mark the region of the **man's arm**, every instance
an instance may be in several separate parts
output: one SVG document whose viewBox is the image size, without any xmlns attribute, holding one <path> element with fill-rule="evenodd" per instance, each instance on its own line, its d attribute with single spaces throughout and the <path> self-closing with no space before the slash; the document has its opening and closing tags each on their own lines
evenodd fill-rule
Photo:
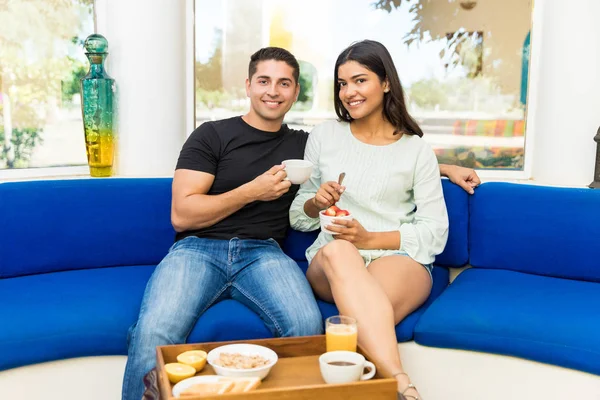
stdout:
<svg viewBox="0 0 600 400">
<path fill-rule="evenodd" d="M 449 178 L 450 181 L 456 184 L 461 187 L 470 194 L 474 194 L 474 188 L 478 186 L 481 182 L 481 181 L 474 169 L 453 165 L 440 164 L 439 167 L 441 176 L 445 176 Z"/>
<path fill-rule="evenodd" d="M 239 210 L 247 204 L 256 201 L 268 201 L 276 199 L 288 191 L 292 183 L 283 180 L 286 176 L 283 166 L 278 165 L 273 167 L 250 182 L 228 192 L 218 195 L 207 195 L 214 181 L 214 175 L 203 172 L 184 169 L 179 169 L 175 171 L 172 188 L 172 197 L 171 220 L 174 229 L 178 232 L 208 227 L 213 225 Z"/>
<path fill-rule="evenodd" d="M 244 187 L 242 186 L 220 195 L 206 195 L 214 181 L 214 175 L 203 172 L 183 169 L 179 169 L 175 171 L 172 187 L 172 198 L 171 221 L 175 231 L 179 232 L 211 226 L 240 209 L 245 205 L 252 201 Z"/>
</svg>

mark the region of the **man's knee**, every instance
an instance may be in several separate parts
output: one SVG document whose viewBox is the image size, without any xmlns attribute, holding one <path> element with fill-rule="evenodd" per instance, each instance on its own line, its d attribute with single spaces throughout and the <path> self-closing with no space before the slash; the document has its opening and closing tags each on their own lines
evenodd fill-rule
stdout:
<svg viewBox="0 0 600 400">
<path fill-rule="evenodd" d="M 318 335 L 323 333 L 323 319 L 315 299 L 314 298 L 303 302 L 296 300 L 295 305 L 297 306 L 292 310 L 291 310 L 285 323 L 287 326 L 282 326 L 283 336 L 303 336 Z"/>
<path fill-rule="evenodd" d="M 323 319 L 319 309 L 315 305 L 314 309 L 313 309 L 304 316 L 304 319 L 301 324 L 302 326 L 301 331 L 297 336 L 303 336 L 316 335 L 323 334 Z"/>
<path fill-rule="evenodd" d="M 128 347 L 131 346 L 133 333 L 135 331 L 137 324 L 138 323 L 134 323 L 128 330 L 127 335 L 127 345 Z"/>
<path fill-rule="evenodd" d="M 154 348 L 159 345 L 171 344 L 165 341 L 168 340 L 163 333 L 163 332 L 155 327 L 151 327 L 145 328 L 144 325 L 139 324 L 131 328 L 128 340 L 128 345 L 129 351 L 134 353 L 145 352 L 150 348 Z"/>
<path fill-rule="evenodd" d="M 188 326 L 186 319 L 174 317 L 170 314 L 143 312 L 135 325 L 130 328 L 128 347 L 130 351 L 137 352 L 141 351 L 144 352 L 148 349 L 153 353 L 156 346 L 184 343 L 185 339 L 183 326 Z"/>
</svg>

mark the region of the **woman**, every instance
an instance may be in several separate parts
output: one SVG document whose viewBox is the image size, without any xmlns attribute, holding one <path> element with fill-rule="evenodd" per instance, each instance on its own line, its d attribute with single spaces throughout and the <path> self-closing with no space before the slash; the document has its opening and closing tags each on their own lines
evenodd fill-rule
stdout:
<svg viewBox="0 0 600 400">
<path fill-rule="evenodd" d="M 432 149 L 421 139 L 422 131 L 406 109 L 403 90 L 390 54 L 383 45 L 374 41 L 367 40 L 351 45 L 338 56 L 334 71 L 335 109 L 340 121 L 330 121 L 315 127 L 309 137 L 304 157 L 316 166 L 309 181 L 302 185 L 291 207 L 290 216 L 292 227 L 303 232 L 319 228 L 319 212 L 335 204 L 351 213 L 353 221 L 336 221 L 336 226 L 326 228 L 337 234 L 320 233 L 317 239 L 307 250 L 306 255 L 309 262 L 307 277 L 317 296 L 326 301 L 335 302 L 341 314 L 353 317 L 358 321 L 360 343 L 373 357 L 380 369 L 394 376 L 398 382 L 398 392 L 410 399 L 419 399 L 419 394 L 404 371 L 400 360 L 394 327 L 427 299 L 432 285 L 432 264 L 436 255 L 443 251 L 448 235 L 448 218 L 441 185 L 439 165 Z M 342 186 L 336 182 L 341 171 L 346 173 Z"/>
</svg>

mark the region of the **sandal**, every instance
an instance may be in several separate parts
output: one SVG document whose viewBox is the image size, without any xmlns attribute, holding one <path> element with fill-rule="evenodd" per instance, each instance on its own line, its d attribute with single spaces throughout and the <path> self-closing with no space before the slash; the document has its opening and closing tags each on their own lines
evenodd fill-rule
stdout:
<svg viewBox="0 0 600 400">
<path fill-rule="evenodd" d="M 415 389 L 416 391 L 416 387 L 414 384 L 410 383 L 409 383 L 407 387 L 405 388 L 403 392 L 399 394 L 407 400 L 409 399 L 414 400 L 422 400 L 422 399 L 416 396 L 405 394 L 406 391 L 410 389 Z"/>
<path fill-rule="evenodd" d="M 413 395 L 408 394 L 404 394 L 410 389 L 414 389 L 416 392 L 417 390 L 415 384 L 409 383 L 405 389 L 401 392 L 397 392 L 397 400 L 422 400 L 421 398 Z M 405 372 L 401 372 L 394 375 L 393 374 L 394 379 L 397 375 L 404 375 L 409 376 Z"/>
</svg>

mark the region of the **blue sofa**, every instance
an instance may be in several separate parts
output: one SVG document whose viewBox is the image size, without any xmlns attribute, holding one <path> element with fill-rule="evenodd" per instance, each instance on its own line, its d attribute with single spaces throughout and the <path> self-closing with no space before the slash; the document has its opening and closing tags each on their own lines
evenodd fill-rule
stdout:
<svg viewBox="0 0 600 400">
<path fill-rule="evenodd" d="M 422 316 L 415 327 L 415 341 L 422 345 L 469 350 L 514 356 L 600 375 L 600 190 L 561 188 L 503 183 L 489 183 L 481 186 L 469 200 L 469 262 L 472 268 L 462 272 Z"/>
<path fill-rule="evenodd" d="M 174 233 L 170 223 L 171 179 L 161 178 L 135 179 L 119 178 L 17 182 L 0 183 L 0 347 L 0 370 L 60 359 L 102 355 L 127 355 L 127 330 L 136 320 L 146 284 L 154 269 L 173 243 Z M 447 287 L 449 279 L 448 267 L 459 267 L 467 263 L 468 197 L 461 189 L 445 181 L 444 192 L 450 209 L 451 231 L 448 245 L 434 269 L 434 287 L 427 302 L 398 325 L 396 329 L 399 342 L 411 340 L 416 323 L 427 308 Z M 271 337 L 270 333 L 256 314 L 235 300 L 225 300 L 210 308 L 198 321 L 188 338 L 188 342 L 200 342 Z M 305 249 L 314 239 L 316 234 L 291 231 L 285 241 L 284 250 L 306 271 Z M 334 305 L 319 301 L 323 318 L 339 313 Z"/>
<path fill-rule="evenodd" d="M 472 197 L 445 179 L 443 186 L 450 219 L 450 236 L 445 250 L 436 260 L 433 290 L 427 302 L 396 327 L 398 341 L 414 340 L 421 345 L 469 350 L 514 356 L 592 373 L 600 374 L 600 248 L 600 191 L 501 183 L 484 183 Z M 174 233 L 170 224 L 171 179 L 152 178 L 148 179 L 115 179 L 14 182 L 0 184 L 0 359 L 0 370 L 59 359 L 100 355 L 125 355 L 128 328 L 136 321 L 144 288 L 154 268 L 173 243 Z M 236 301 L 227 300 L 213 306 L 199 319 L 187 341 L 197 342 L 270 337 L 269 333 L 257 315 Z M 304 251 L 317 234 L 290 231 L 284 244 L 284 251 L 306 270 Z M 473 267 L 463 271 L 448 287 L 449 269 L 468 265 Z M 335 305 L 318 302 L 324 318 L 337 313 Z"/>
</svg>

